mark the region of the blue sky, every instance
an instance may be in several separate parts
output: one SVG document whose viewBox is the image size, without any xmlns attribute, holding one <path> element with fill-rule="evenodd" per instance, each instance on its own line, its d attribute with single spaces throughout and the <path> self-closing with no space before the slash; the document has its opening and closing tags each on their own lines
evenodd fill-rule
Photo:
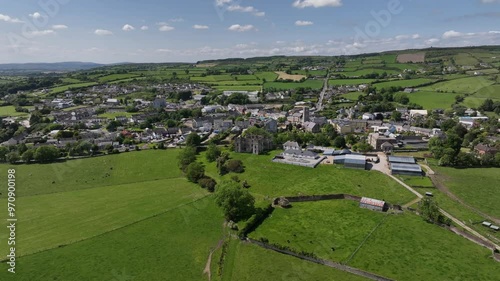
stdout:
<svg viewBox="0 0 500 281">
<path fill-rule="evenodd" d="M 278 55 L 341 55 L 409 48 L 420 48 L 432 46 L 460 46 L 500 44 L 500 0 L 264 0 L 146 0 L 142 1 L 120 0 L 26 0 L 20 1 L 0 0 L 0 63 L 29 62 L 87 61 L 103 63 L 126 62 L 193 62 L 205 59 Z"/>
</svg>

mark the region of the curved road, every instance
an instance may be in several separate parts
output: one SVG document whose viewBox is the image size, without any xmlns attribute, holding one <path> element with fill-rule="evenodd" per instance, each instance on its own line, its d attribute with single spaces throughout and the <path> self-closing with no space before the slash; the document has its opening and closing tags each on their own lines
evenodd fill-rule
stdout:
<svg viewBox="0 0 500 281">
<path fill-rule="evenodd" d="M 424 196 L 411 187 L 392 175 L 389 170 L 387 164 L 386 158 L 384 153 L 378 153 L 380 161 L 378 164 L 373 165 L 373 169 L 381 172 L 387 175 L 414 194 L 419 198 L 423 198 Z M 485 237 L 473 229 L 464 224 L 463 222 L 454 217 L 450 214 L 441 208 L 440 207 L 440 212 L 445 216 L 454 222 L 454 223 L 483 241 L 493 245 L 496 249 L 500 251 L 500 246 L 489 239 Z"/>
</svg>

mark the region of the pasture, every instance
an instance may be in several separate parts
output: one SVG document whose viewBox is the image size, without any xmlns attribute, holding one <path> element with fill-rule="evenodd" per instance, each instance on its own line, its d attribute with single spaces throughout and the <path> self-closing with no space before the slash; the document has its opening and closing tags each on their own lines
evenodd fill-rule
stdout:
<svg viewBox="0 0 500 281">
<path fill-rule="evenodd" d="M 61 86 L 55 87 L 50 89 L 50 93 L 53 94 L 63 93 L 64 92 L 70 90 L 75 90 L 83 88 L 85 88 L 97 85 L 99 83 L 93 82 L 87 82 L 83 83 L 72 84 Z"/>
<path fill-rule="evenodd" d="M 235 241 L 230 243 L 229 249 L 226 258 L 226 263 L 224 264 L 222 280 L 239 280 L 243 281 L 264 280 L 289 280 L 293 278 L 292 280 L 315 281 L 331 280 L 340 281 L 356 281 L 367 280 L 359 276 L 305 261 L 292 257 L 261 248 L 255 245 Z"/>
<path fill-rule="evenodd" d="M 29 116 L 29 113 L 21 112 L 16 112 L 15 107 L 16 106 L 0 106 L 0 117 L 25 117 Z"/>
<path fill-rule="evenodd" d="M 396 280 L 425 280 L 431 276 L 433 280 L 500 280 L 500 276 L 494 273 L 500 271 L 500 264 L 490 259 L 491 251 L 475 244 L 451 232 L 426 222 L 419 216 L 409 213 L 399 215 L 389 215 L 387 219 L 367 240 L 349 263 L 349 265 L 371 271 Z"/>
<path fill-rule="evenodd" d="M 223 217 L 211 198 L 205 198 L 199 201 L 181 206 L 162 206 L 166 209 L 159 214 L 128 225 L 123 227 L 80 242 L 31 255 L 18 258 L 17 263 L 17 271 L 15 280 L 59 280 L 70 281 L 93 280 L 118 280 L 127 276 L 128 280 L 198 280 L 203 281 L 208 279 L 202 273 L 205 266 L 210 248 L 215 247 L 222 234 Z M 0 263 L 0 280 L 12 280 L 11 273 L 7 273 L 7 264 Z M 96 212 L 95 223 L 101 219 Z M 151 203 L 155 202 L 162 203 L 152 199 Z M 55 229 L 51 233 L 57 233 Z"/>
<path fill-rule="evenodd" d="M 288 246 L 295 250 L 315 253 L 318 257 L 339 262 L 346 262 L 350 256 L 362 242 L 365 238 L 383 219 L 385 214 L 364 209 L 358 208 L 359 202 L 344 200 L 331 200 L 314 202 L 292 203 L 292 207 L 288 209 L 276 208 L 272 215 L 260 226 L 248 236 L 254 239 L 266 238 L 270 243 Z"/>
<path fill-rule="evenodd" d="M 322 80 L 314 80 L 310 79 L 303 82 L 267 82 L 264 84 L 264 88 L 267 89 L 274 88 L 280 90 L 287 90 L 301 88 L 321 89 L 323 87 L 324 81 Z"/>
<path fill-rule="evenodd" d="M 420 78 L 416 78 L 418 79 L 413 79 L 403 80 L 403 79 L 377 83 L 373 84 L 374 87 L 379 90 L 385 88 L 385 89 L 393 87 L 400 87 L 404 88 L 409 87 L 417 87 L 424 84 L 430 83 L 436 81 L 432 79 Z"/>
<path fill-rule="evenodd" d="M 500 200 L 500 187 L 498 184 L 498 180 L 500 177 L 500 168 L 488 168 L 466 169 L 459 169 L 440 167 L 432 167 L 435 169 L 444 185 L 448 187 L 452 193 L 459 197 L 460 199 L 487 214 L 500 218 L 500 208 L 498 208 L 498 203 Z"/>
<path fill-rule="evenodd" d="M 375 81 L 375 79 L 329 79 L 328 84 L 331 86 L 353 85 L 371 84 L 371 83 Z"/>
<path fill-rule="evenodd" d="M 482 88 L 489 86 L 495 83 L 493 80 L 492 82 L 488 77 L 480 76 L 477 77 L 470 77 L 452 80 L 438 83 L 428 86 L 421 88 L 422 90 L 427 91 L 439 91 L 451 93 L 472 94 L 476 92 Z"/>
<path fill-rule="evenodd" d="M 320 165 L 314 169 L 272 162 L 271 159 L 280 152 L 274 151 L 267 155 L 263 155 L 257 156 L 249 154 L 231 154 L 231 157 L 242 160 L 247 169 L 244 174 L 238 175 L 241 180 L 246 180 L 252 186 L 250 190 L 253 193 L 271 197 L 282 196 L 347 193 L 353 195 L 384 199 L 393 204 L 404 204 L 414 199 L 414 195 L 405 189 L 388 177 L 376 171 L 363 171 L 343 168 L 339 166 L 325 165 Z M 206 173 L 212 177 L 219 178 L 214 163 L 206 165 Z M 222 178 L 230 179 L 230 175 L 226 175 Z M 287 175 L 286 177 L 276 176 L 277 175 Z"/>
<path fill-rule="evenodd" d="M 412 103 L 415 103 L 424 107 L 424 109 L 447 109 L 451 107 L 455 102 L 455 97 L 459 94 L 447 93 L 441 93 L 429 91 L 419 91 L 407 95 Z"/>
</svg>

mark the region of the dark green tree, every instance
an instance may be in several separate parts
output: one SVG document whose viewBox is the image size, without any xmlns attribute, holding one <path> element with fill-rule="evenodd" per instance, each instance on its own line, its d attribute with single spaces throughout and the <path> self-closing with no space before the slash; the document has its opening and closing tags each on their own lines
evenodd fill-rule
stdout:
<svg viewBox="0 0 500 281">
<path fill-rule="evenodd" d="M 190 164 L 189 164 L 186 169 L 186 176 L 189 181 L 196 183 L 205 176 L 205 170 L 204 165 L 198 162 L 194 162 Z"/>
<path fill-rule="evenodd" d="M 233 181 L 227 181 L 219 184 L 216 189 L 215 197 L 215 201 L 218 206 L 221 207 L 225 216 L 226 220 L 231 220 L 237 222 L 241 220 L 249 218 L 255 211 L 254 205 L 255 201 L 254 197 L 247 191 L 249 190 L 244 189 L 237 183 Z"/>
</svg>

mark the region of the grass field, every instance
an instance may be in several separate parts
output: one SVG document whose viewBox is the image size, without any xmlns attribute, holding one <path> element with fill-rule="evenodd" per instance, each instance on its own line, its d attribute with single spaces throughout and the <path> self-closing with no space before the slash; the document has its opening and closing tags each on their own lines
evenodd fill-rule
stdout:
<svg viewBox="0 0 500 281">
<path fill-rule="evenodd" d="M 177 178 L 154 181 L 147 181 L 128 184 L 108 186 L 51 194 L 21 197 L 15 202 L 18 209 L 17 215 L 23 219 L 18 224 L 18 241 L 17 255 L 24 255 L 69 244 L 101 234 L 157 214 L 168 209 L 173 208 L 205 196 L 205 191 L 183 178 Z M 7 244 L 0 246 L 0 252 L 7 252 Z M 1 199 L 0 204 L 6 206 L 6 199 Z M 0 215 L 0 218 L 5 220 L 7 213 Z M 5 232 L 2 232 L 1 239 L 5 238 Z"/>
<path fill-rule="evenodd" d="M 479 63 L 479 61 L 470 54 L 468 53 L 460 53 L 454 56 L 455 62 L 457 65 L 468 66 L 473 66 Z"/>
<path fill-rule="evenodd" d="M 286 280 L 309 281 L 321 281 L 325 280 L 346 281 L 368 280 L 358 276 L 331 268 L 308 262 L 264 249 L 254 245 L 233 241 L 230 246 L 223 271 L 223 281 L 238 280 L 244 281 L 263 280 Z"/>
<path fill-rule="evenodd" d="M 444 109 L 450 108 L 455 102 L 455 97 L 459 94 L 447 93 L 442 93 L 427 91 L 420 91 L 413 93 L 407 95 L 412 103 L 415 103 L 424 107 L 424 109 L 439 109 L 437 108 Z"/>
<path fill-rule="evenodd" d="M 348 265 L 379 273 L 384 276 L 398 280 L 428 280 L 431 276 L 431 280 L 500 280 L 500 275 L 494 273 L 500 271 L 500 264 L 490 259 L 491 251 L 475 244 L 453 233 L 431 224 L 427 223 L 414 214 L 406 213 L 402 215 L 392 215 L 377 229 L 356 254 Z"/>
<path fill-rule="evenodd" d="M 174 149 L 170 150 L 160 150 L 122 153 L 118 155 L 114 155 L 75 160 L 47 165 L 37 164 L 16 166 L 16 174 L 19 175 L 17 181 L 18 185 L 24 187 L 16 192 L 18 197 L 70 191 L 97 187 L 118 185 L 166 179 L 172 179 L 181 177 L 181 173 L 177 167 L 176 160 L 179 150 Z M 9 165 L 0 165 L 3 170 L 7 169 Z"/>
<path fill-rule="evenodd" d="M 250 154 L 231 154 L 236 159 L 240 159 L 248 169 L 245 173 L 239 176 L 241 180 L 247 180 L 251 187 L 250 192 L 270 197 L 283 196 L 295 196 L 301 194 L 317 194 L 348 193 L 354 195 L 384 199 L 393 204 L 404 203 L 411 201 L 415 197 L 411 193 L 386 176 L 376 171 L 362 171 L 350 169 L 345 169 L 338 166 L 325 165 L 321 165 L 315 169 L 307 168 L 291 165 L 271 162 L 271 159 L 279 152 L 273 152 L 268 155 L 255 156 Z M 218 178 L 215 165 L 212 163 L 207 165 L 206 169 L 208 174 L 214 178 Z M 225 178 L 229 179 L 231 175 L 226 175 Z M 285 176 L 275 176 L 277 175 L 287 175 Z"/>
<path fill-rule="evenodd" d="M 132 74 L 111 74 L 113 75 L 108 75 L 101 77 L 98 79 L 100 83 L 105 83 L 114 81 L 118 80 L 131 79 L 138 77 L 138 75 Z"/>
<path fill-rule="evenodd" d="M 68 90 L 74 90 L 89 87 L 99 84 L 95 82 L 85 82 L 87 83 L 82 83 L 72 84 L 56 87 L 53 88 L 49 91 L 53 94 L 56 94 L 64 92 Z"/>
<path fill-rule="evenodd" d="M 329 79 L 328 84 L 331 86 L 351 85 L 358 85 L 365 84 L 369 84 L 375 81 L 375 79 Z"/>
<path fill-rule="evenodd" d="M 15 106 L 1 106 L 0 109 L 0 117 L 25 117 L 29 116 L 29 113 L 21 112 L 16 112 L 15 110 Z"/>
<path fill-rule="evenodd" d="M 428 83 L 435 81 L 436 80 L 423 78 L 417 78 L 419 79 L 401 80 L 397 80 L 385 82 L 377 83 L 373 85 L 374 87 L 378 89 L 394 87 L 404 87 L 402 88 L 409 87 L 415 87 Z"/>
<path fill-rule="evenodd" d="M 95 237 L 73 244 L 40 253 L 19 258 L 16 265 L 17 269 L 16 278 L 12 279 L 12 274 L 7 272 L 7 266 L 4 262 L 0 264 L 0 280 L 20 280 L 24 281 L 41 280 L 59 280 L 70 281 L 93 280 L 124 280 L 125 276 L 130 280 L 140 281 L 181 280 L 208 280 L 202 273 L 205 266 L 210 248 L 215 247 L 220 238 L 223 220 L 220 212 L 211 198 L 206 198 L 201 201 L 166 211 L 162 214 Z"/>
<path fill-rule="evenodd" d="M 277 208 L 269 218 L 254 232 L 250 233 L 251 238 L 258 239 L 265 237 L 272 243 L 288 246 L 298 251 L 314 252 L 318 257 L 340 262 L 345 262 L 358 246 L 383 218 L 385 214 L 364 209 L 358 208 L 359 202 L 344 200 L 332 200 L 315 202 L 293 203 L 291 208 L 287 209 Z"/>
<path fill-rule="evenodd" d="M 99 114 L 98 117 L 104 117 L 109 119 L 113 119 L 119 116 L 131 117 L 134 114 L 127 112 L 105 112 L 107 113 Z"/>
<path fill-rule="evenodd" d="M 261 80 L 264 81 L 264 79 L 268 82 L 272 82 L 276 80 L 278 77 L 278 75 L 274 72 L 259 72 L 255 73 L 255 76 Z"/>
<path fill-rule="evenodd" d="M 471 77 L 459 79 L 437 83 L 429 86 L 423 87 L 422 90 L 427 91 L 439 91 L 461 93 L 466 94 L 464 93 L 472 94 L 483 88 L 494 84 L 494 81 L 489 80 L 488 77 L 481 76 L 477 77 Z"/>
<path fill-rule="evenodd" d="M 403 176 L 397 176 L 397 177 L 408 185 L 410 186 L 420 188 L 418 187 L 429 188 L 433 188 L 434 186 L 430 178 L 426 177 Z"/>
<path fill-rule="evenodd" d="M 500 168 L 457 169 L 440 167 L 433 167 L 442 179 L 444 184 L 450 189 L 450 191 L 467 203 L 487 214 L 500 218 L 500 209 L 497 204 L 500 200 L 500 187 L 499 183 L 500 173 Z"/>
<path fill-rule="evenodd" d="M 264 84 L 264 88 L 268 89 L 270 88 L 274 88 L 283 90 L 287 90 L 291 89 L 302 88 L 320 89 L 323 87 L 324 81 L 322 80 L 310 80 L 312 79 L 301 82 L 268 82 Z"/>
</svg>

